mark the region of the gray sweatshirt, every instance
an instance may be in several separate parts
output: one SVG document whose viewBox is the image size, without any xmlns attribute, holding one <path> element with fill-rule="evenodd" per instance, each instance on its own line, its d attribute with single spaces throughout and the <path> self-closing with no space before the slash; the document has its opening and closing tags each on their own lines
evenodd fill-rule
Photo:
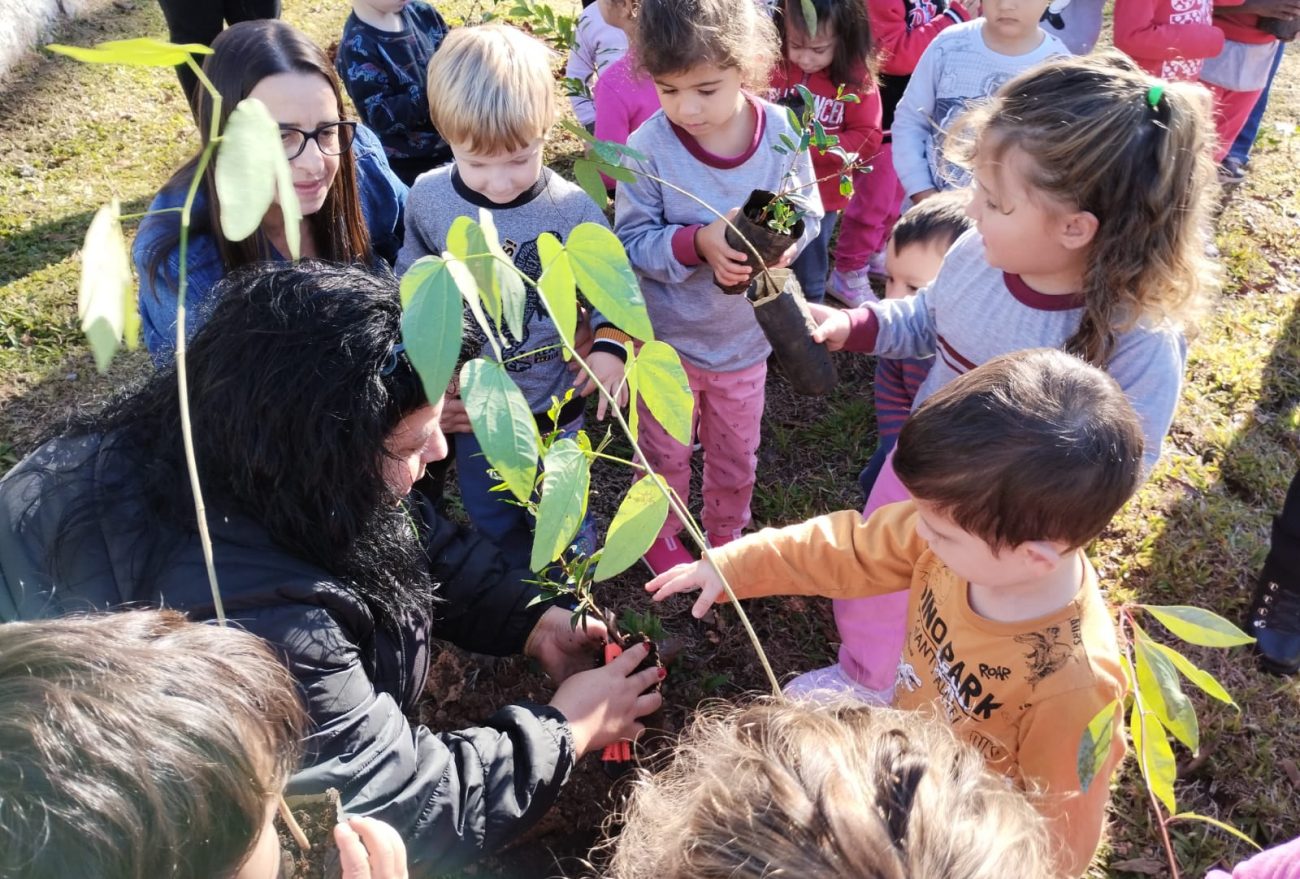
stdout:
<svg viewBox="0 0 1300 879">
<path fill-rule="evenodd" d="M 738 371 L 765 360 L 771 349 L 745 296 L 724 294 L 715 284 L 711 267 L 700 259 L 693 246 L 694 230 L 715 221 L 717 216 L 688 197 L 639 175 L 635 183 L 620 182 L 617 188 L 615 230 L 636 270 L 656 337 L 672 345 L 682 357 L 698 368 L 716 372 Z M 721 213 L 740 207 L 754 189 L 779 190 L 791 157 L 773 150 L 784 133 L 797 140 L 784 109 L 749 95 L 759 119 L 751 146 L 740 156 L 724 158 L 708 154 L 691 135 L 673 125 L 661 109 L 630 136 L 628 144 L 648 157 L 643 165 L 627 159 L 628 167 L 660 177 L 693 194 Z M 785 188 L 800 187 L 796 198 L 806 206 L 804 234 L 797 243 L 800 250 L 817 236 L 823 212 L 807 151 L 797 158 Z"/>
<path fill-rule="evenodd" d="M 1047 295 L 1033 290 L 1019 277 L 991 267 L 986 260 L 983 240 L 975 229 L 961 236 L 949 251 L 934 282 L 913 297 L 875 302 L 852 312 L 853 326 L 846 348 L 893 359 L 934 355 L 933 367 L 914 398 L 913 412 L 932 394 L 958 376 L 1001 354 L 1038 347 L 1061 348 L 1078 326 L 1083 314 L 1081 295 Z M 1186 362 L 1186 342 L 1180 330 L 1168 323 L 1139 322 L 1133 329 L 1118 335 L 1106 369 L 1127 395 L 1142 422 L 1145 444 L 1144 465 L 1148 474 L 1158 458 L 1178 401 Z"/>
<path fill-rule="evenodd" d="M 575 226 L 587 221 L 609 227 L 603 214 L 580 188 L 544 167 L 536 185 L 508 204 L 497 205 L 466 186 L 451 164 L 420 176 L 412 188 L 406 204 L 404 243 L 397 257 L 396 272 L 400 276 L 420 257 L 443 252 L 451 224 L 462 215 L 478 220 L 480 206 L 490 211 L 502 245 L 519 270 L 535 281 L 542 273 L 536 238 L 547 231 L 563 242 Z M 527 288 L 523 339 L 514 339 L 507 328 L 504 333 L 510 344 L 502 353 L 504 361 L 530 350 L 537 353 L 509 362 L 506 368 L 536 414 L 549 409 L 552 396 L 562 397 L 573 381 L 559 349 L 560 335 L 532 285 Z M 487 340 L 467 311 L 464 355 L 472 357 L 485 350 Z M 599 324 L 599 316 L 593 313 L 593 322 Z"/>
</svg>

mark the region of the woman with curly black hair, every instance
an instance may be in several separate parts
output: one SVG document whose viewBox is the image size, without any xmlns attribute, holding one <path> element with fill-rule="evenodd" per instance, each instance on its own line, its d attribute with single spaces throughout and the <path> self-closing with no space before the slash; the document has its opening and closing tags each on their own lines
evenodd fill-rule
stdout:
<svg viewBox="0 0 1300 879">
<path fill-rule="evenodd" d="M 340 789 L 348 812 L 387 820 L 406 837 L 414 876 L 440 872 L 507 841 L 542 815 L 582 753 L 640 731 L 636 719 L 659 706 L 656 670 L 631 673 L 645 652 L 639 647 L 599 671 L 591 669 L 603 626 L 573 631 L 569 610 L 540 602 L 529 571 L 507 568 L 493 546 L 451 525 L 411 486 L 447 448 L 438 426 L 441 398 L 431 405 L 399 342 L 401 312 L 396 281 L 361 267 L 305 263 L 290 267 L 253 267 L 220 282 L 218 304 L 187 355 L 195 443 L 224 609 L 233 622 L 269 641 L 285 660 L 304 695 L 312 724 L 303 766 L 290 782 L 290 794 Z M 0 620 L 29 619 L 128 605 L 165 605 L 204 620 L 215 615 L 200 547 L 178 425 L 176 376 L 169 370 L 35 450 L 0 482 Z M 482 654 L 530 653 L 560 685 L 550 705 L 508 705 L 476 728 L 440 734 L 406 720 L 421 699 L 435 636 Z"/>
</svg>

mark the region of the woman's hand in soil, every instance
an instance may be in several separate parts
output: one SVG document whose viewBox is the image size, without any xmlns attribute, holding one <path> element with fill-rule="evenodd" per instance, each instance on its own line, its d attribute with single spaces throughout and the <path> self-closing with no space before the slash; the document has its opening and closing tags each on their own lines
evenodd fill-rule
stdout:
<svg viewBox="0 0 1300 879">
<path fill-rule="evenodd" d="M 695 237 L 695 247 L 701 258 L 712 268 L 718 282 L 723 285 L 739 284 L 748 281 L 753 271 L 746 263 L 746 254 L 731 247 L 727 242 L 725 236 L 729 221 L 734 219 L 739 213 L 739 209 L 733 209 L 725 215 L 728 220 L 719 219 L 697 230 Z"/>
<path fill-rule="evenodd" d="M 592 372 L 603 388 L 613 397 L 620 408 L 628 403 L 628 387 L 625 381 L 625 362 L 616 355 L 603 351 L 598 351 L 591 354 L 587 360 Z M 597 390 L 597 384 L 587 373 L 580 373 L 574 384 L 581 396 L 587 396 Z M 605 396 L 601 395 L 598 402 L 596 417 L 598 421 L 604 420 L 609 402 Z"/>
<path fill-rule="evenodd" d="M 701 594 L 692 607 L 692 615 L 698 619 L 703 617 L 724 594 L 724 588 L 721 576 L 711 563 L 705 560 L 679 565 L 657 576 L 647 583 L 645 587 L 647 591 L 653 593 L 653 600 L 657 602 L 662 601 L 669 596 L 683 592 L 700 590 Z"/>
<path fill-rule="evenodd" d="M 342 879 L 406 879 L 408 875 L 406 850 L 401 837 L 393 827 L 377 819 L 353 817 L 346 822 L 336 825 L 334 829 L 334 839 L 339 851 Z"/>
<path fill-rule="evenodd" d="M 445 436 L 454 433 L 471 433 L 472 429 L 463 400 L 458 396 L 444 396 L 444 403 L 440 419 L 440 429 Z"/>
<path fill-rule="evenodd" d="M 561 607 L 550 607 L 538 620 L 528 638 L 524 650 L 525 655 L 535 659 L 547 675 L 558 685 L 577 673 L 593 669 L 608 638 L 608 632 L 605 623 L 589 615 L 584 615 L 578 625 L 574 627 L 572 612 Z"/>
<path fill-rule="evenodd" d="M 851 329 L 851 323 L 848 313 L 840 309 L 817 303 L 807 303 L 809 313 L 818 324 L 812 334 L 813 342 L 824 343 L 830 351 L 837 351 L 843 348 L 849 337 Z"/>
<path fill-rule="evenodd" d="M 633 646 L 602 668 L 585 671 L 571 676 L 561 686 L 549 704 L 561 712 L 569 722 L 578 756 L 622 739 L 635 739 L 645 728 L 637 719 L 653 712 L 661 706 L 663 700 L 658 692 L 645 692 L 662 680 L 664 670 L 657 667 L 636 671 L 637 667 L 649 654 L 649 644 L 642 643 Z"/>
</svg>

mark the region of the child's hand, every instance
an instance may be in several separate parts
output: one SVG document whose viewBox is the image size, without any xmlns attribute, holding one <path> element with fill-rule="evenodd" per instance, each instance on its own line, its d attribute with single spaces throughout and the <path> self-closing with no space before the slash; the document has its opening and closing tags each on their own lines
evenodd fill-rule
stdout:
<svg viewBox="0 0 1300 879">
<path fill-rule="evenodd" d="M 643 642 L 630 648 L 604 667 L 581 672 L 570 677 L 560 686 L 549 704 L 561 712 L 569 722 L 578 756 L 623 739 L 635 739 L 645 727 L 636 720 L 658 709 L 662 703 L 660 693 L 646 691 L 662 679 L 662 669 L 650 668 L 637 672 L 636 667 L 648 656 L 649 646 Z"/>
<path fill-rule="evenodd" d="M 377 819 L 354 817 L 334 827 L 334 840 L 339 850 L 342 879 L 406 879 L 408 875 L 406 850 L 401 837 L 393 827 Z"/>
<path fill-rule="evenodd" d="M 798 255 L 797 243 L 790 245 L 782 254 L 778 261 L 769 265 L 771 269 L 784 268 L 792 264 Z"/>
<path fill-rule="evenodd" d="M 702 259 L 710 265 L 719 283 L 723 285 L 739 284 L 747 281 L 752 274 L 752 270 L 746 263 L 747 254 L 733 248 L 726 242 L 725 234 L 729 224 L 721 218 L 697 230 L 695 237 L 696 249 Z M 726 217 L 728 221 L 733 220 L 740 213 L 737 208 L 727 212 Z"/>
<path fill-rule="evenodd" d="M 444 435 L 455 433 L 471 433 L 472 429 L 463 400 L 457 396 L 445 396 L 440 421 L 440 429 Z"/>
<path fill-rule="evenodd" d="M 929 188 L 916 193 L 911 196 L 911 204 L 914 206 L 928 198 L 938 194 L 938 190 L 934 188 Z"/>
<path fill-rule="evenodd" d="M 707 559 L 689 564 L 679 565 L 657 576 L 646 584 L 645 589 L 653 594 L 653 601 L 659 602 L 671 595 L 688 591 L 700 590 L 701 594 L 692 607 L 692 615 L 697 618 L 703 618 L 713 605 L 722 599 L 724 592 L 722 579 L 712 564 Z"/>
<path fill-rule="evenodd" d="M 629 393 L 625 378 L 625 362 L 615 355 L 604 351 L 595 351 L 587 360 L 592 372 L 610 395 L 614 397 L 619 407 L 627 405 Z M 586 397 L 597 390 L 597 384 L 585 373 L 580 373 L 574 383 L 580 395 Z M 599 399 L 597 411 L 597 420 L 604 420 L 609 402 L 603 394 Z"/>
<path fill-rule="evenodd" d="M 806 303 L 810 314 L 818 323 L 812 334 L 813 342 L 825 342 L 829 351 L 841 350 L 849 337 L 851 327 L 851 321 L 846 311 L 817 303 Z"/>
</svg>

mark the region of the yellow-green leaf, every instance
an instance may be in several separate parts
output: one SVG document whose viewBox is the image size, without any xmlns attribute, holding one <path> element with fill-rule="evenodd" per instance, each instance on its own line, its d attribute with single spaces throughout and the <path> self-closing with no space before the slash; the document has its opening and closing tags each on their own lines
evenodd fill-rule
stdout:
<svg viewBox="0 0 1300 879">
<path fill-rule="evenodd" d="M 604 210 L 607 206 L 609 201 L 608 192 L 598 170 L 593 162 L 588 159 L 580 158 L 575 160 L 573 169 L 575 178 L 579 185 L 600 209 Z"/>
<path fill-rule="evenodd" d="M 554 443 L 544 457 L 541 499 L 539 504 L 530 564 L 533 571 L 540 571 L 557 558 L 570 546 L 586 514 L 590 479 L 589 461 L 576 441 L 568 438 L 561 438 Z"/>
<path fill-rule="evenodd" d="M 641 558 L 653 543 L 668 514 L 669 504 L 663 479 L 655 475 L 647 475 L 634 483 L 620 504 L 612 522 L 595 573 L 595 581 L 604 581 L 623 572 Z"/>
<path fill-rule="evenodd" d="M 1165 806 L 1171 814 L 1177 812 L 1173 786 L 1176 776 L 1176 766 L 1172 751 L 1160 722 L 1149 708 L 1140 711 L 1141 699 L 1139 695 L 1135 695 L 1130 717 L 1130 731 L 1141 772 L 1151 791 Z"/>
<path fill-rule="evenodd" d="M 1187 812 L 1170 816 L 1169 823 L 1180 820 L 1193 820 L 1207 823 L 1233 835 L 1258 851 L 1263 849 L 1258 843 L 1246 834 L 1231 825 L 1211 817 L 1192 812 Z"/>
<path fill-rule="evenodd" d="M 642 341 L 652 340 L 654 335 L 638 283 L 621 242 L 610 230 L 597 223 L 581 223 L 571 231 L 565 242 L 565 249 L 578 287 L 589 302 L 618 328 Z"/>
<path fill-rule="evenodd" d="M 1139 629 L 1135 627 L 1134 638 L 1138 691 L 1162 724 L 1193 752 L 1199 747 L 1199 727 L 1194 708 L 1182 690 L 1177 670 L 1167 657 L 1152 649 L 1152 641 Z"/>
<path fill-rule="evenodd" d="M 1230 695 L 1214 676 L 1195 665 L 1179 652 L 1157 642 L 1151 641 L 1149 646 L 1168 659 L 1188 680 L 1208 695 L 1235 708 L 1240 709 Z"/>
<path fill-rule="evenodd" d="M 526 400 L 501 363 L 480 357 L 467 362 L 461 370 L 461 393 L 472 428 L 491 467 L 496 470 L 511 493 L 521 502 L 527 502 L 531 497 L 536 477 L 539 437 L 535 420 Z"/>
<path fill-rule="evenodd" d="M 525 283 L 514 267 L 514 263 L 501 246 L 492 215 L 487 209 L 479 208 L 479 225 L 489 252 L 496 258 L 490 262 L 493 283 L 500 296 L 503 316 L 514 340 L 518 341 L 524 339 L 524 317 L 527 295 Z"/>
<path fill-rule="evenodd" d="M 301 207 L 293 181 L 292 171 L 282 148 L 277 148 L 272 153 L 272 164 L 274 172 L 278 205 L 281 211 L 285 237 L 290 259 L 298 261 L 301 251 L 301 226 L 302 218 Z M 270 149 L 269 142 L 266 148 Z"/>
<path fill-rule="evenodd" d="M 628 365 L 628 372 L 634 372 L 638 394 L 654 417 L 675 440 L 690 445 L 693 419 L 694 399 L 687 376 L 676 351 L 666 343 L 659 341 L 650 341 L 645 343 L 632 361 Z"/>
<path fill-rule="evenodd" d="M 473 284 L 463 264 L 435 256 L 426 256 L 413 263 L 401 280 L 401 296 L 404 307 L 401 330 L 408 357 L 420 377 L 429 400 L 436 402 L 445 393 L 461 350 L 463 327 L 462 284 Z"/>
<path fill-rule="evenodd" d="M 1112 700 L 1097 713 L 1088 724 L 1079 745 L 1077 756 L 1077 770 L 1081 791 L 1086 793 L 1110 753 L 1117 730 L 1115 721 L 1121 714 L 1122 706 L 1119 700 Z"/>
<path fill-rule="evenodd" d="M 201 44 L 175 44 L 151 38 L 138 38 L 125 40 L 106 41 L 90 48 L 53 44 L 46 46 L 50 50 L 86 63 L 109 64 L 150 67 L 171 67 L 183 64 L 193 55 L 207 55 L 212 53 L 212 48 Z"/>
<path fill-rule="evenodd" d="M 1253 643 L 1254 639 L 1227 620 L 1210 611 L 1190 606 L 1163 606 L 1139 605 L 1153 615 L 1173 634 L 1183 640 L 1199 646 L 1212 647 L 1230 647 Z"/>
<path fill-rule="evenodd" d="M 276 156 L 283 160 L 284 155 L 278 124 L 260 101 L 247 97 L 236 106 L 222 132 L 216 159 L 215 180 L 220 207 L 220 223 L 225 236 L 232 241 L 243 241 L 258 229 L 277 194 Z"/>
<path fill-rule="evenodd" d="M 81 253 L 82 264 L 78 300 L 78 310 L 82 329 L 92 350 L 98 371 L 105 372 L 123 339 L 129 348 L 135 348 L 139 326 L 139 320 L 129 258 L 120 222 L 120 206 L 115 198 L 111 203 L 98 209 L 87 231 Z"/>
<path fill-rule="evenodd" d="M 557 238 L 548 232 L 544 232 L 537 238 L 537 243 L 542 270 L 538 283 L 538 290 L 547 310 L 564 340 L 571 344 L 576 330 L 577 316 L 576 284 L 563 247 Z M 566 348 L 563 353 L 566 360 L 570 358 L 570 351 Z"/>
</svg>

